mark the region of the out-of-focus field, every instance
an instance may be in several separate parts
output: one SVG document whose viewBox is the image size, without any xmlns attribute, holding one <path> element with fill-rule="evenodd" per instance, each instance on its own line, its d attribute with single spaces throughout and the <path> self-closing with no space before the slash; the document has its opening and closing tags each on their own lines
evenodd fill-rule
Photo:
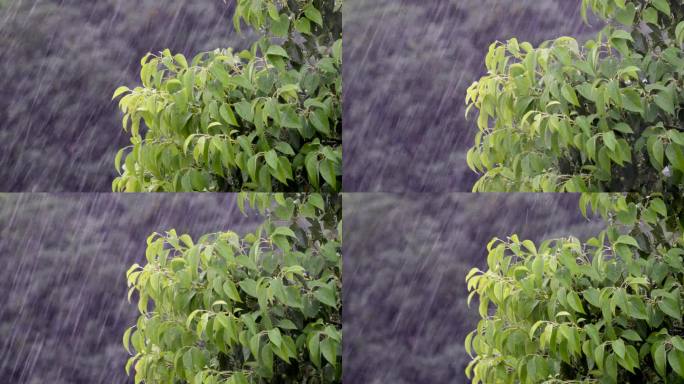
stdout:
<svg viewBox="0 0 684 384">
<path fill-rule="evenodd" d="M 465 120 L 465 93 L 468 86 L 484 74 L 484 58 L 490 43 L 515 37 L 534 44 L 565 35 L 587 38 L 588 32 L 601 26 L 598 21 L 587 27 L 581 20 L 578 0 L 346 0 L 344 19 L 344 190 L 364 192 L 470 191 L 477 176 L 467 168 L 465 157 L 467 149 L 473 142 L 475 130 L 474 122 Z"/>
<path fill-rule="evenodd" d="M 344 196 L 344 287 L 343 292 L 344 382 L 370 384 L 467 383 L 464 370 L 469 360 L 463 345 L 466 334 L 475 328 L 478 320 L 477 301 L 469 308 L 466 304 L 468 294 L 464 278 L 471 267 L 486 268 L 486 245 L 494 236 L 503 238 L 514 233 L 533 240 L 573 235 L 583 239 L 596 235 L 604 225 L 599 221 L 589 221 L 579 214 L 577 195 L 546 194 L 456 194 L 348 194 Z"/>
</svg>

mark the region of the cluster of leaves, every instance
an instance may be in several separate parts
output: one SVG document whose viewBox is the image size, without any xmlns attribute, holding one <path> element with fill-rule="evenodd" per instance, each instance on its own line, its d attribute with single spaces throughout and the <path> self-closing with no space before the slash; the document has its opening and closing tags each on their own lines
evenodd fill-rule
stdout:
<svg viewBox="0 0 684 384">
<path fill-rule="evenodd" d="M 584 243 L 573 237 L 544 241 L 538 247 L 530 240 L 522 241 L 514 235 L 505 240 L 494 239 L 488 246 L 488 271 L 472 270 L 467 277 L 469 300 L 479 295 L 479 311 L 482 318 L 477 327 L 466 339 L 466 348 L 473 358 L 465 373 L 476 382 L 527 383 L 548 382 L 563 383 L 684 382 L 684 321 L 682 317 L 684 294 L 684 232 L 681 224 L 682 208 L 673 202 L 681 199 L 655 196 L 588 194 L 580 202 L 584 215 L 589 207 L 609 221 L 608 229 Z"/>
<path fill-rule="evenodd" d="M 474 107 L 479 111 L 475 146 L 468 151 L 467 162 L 471 169 L 483 174 L 472 189 L 479 191 L 631 191 L 647 193 L 654 191 L 668 192 L 684 181 L 684 135 L 680 105 L 684 88 L 681 77 L 684 72 L 684 54 L 681 49 L 684 38 L 684 4 L 667 0 L 583 0 L 582 8 L 585 19 L 589 9 L 609 22 L 596 38 L 581 45 L 572 37 L 562 37 L 535 48 L 530 43 L 520 43 L 515 39 L 491 45 L 486 60 L 487 74 L 467 90 L 468 111 Z"/>
<path fill-rule="evenodd" d="M 249 197 L 241 196 L 241 210 L 246 202 L 259 209 L 267 218 L 255 231 L 241 238 L 233 231 L 206 235 L 194 242 L 188 235 L 177 236 L 175 231 L 149 236 L 146 255 L 148 263 L 143 267 L 134 264 L 128 272 L 129 298 L 137 291 L 140 316 L 136 324 L 124 333 L 124 347 L 135 352 L 126 365 L 127 372 L 134 366 L 136 383 L 228 383 L 232 384 L 274 382 L 287 383 L 332 383 L 340 381 L 341 373 L 341 207 L 340 196 L 263 194 L 252 193 Z"/>
<path fill-rule="evenodd" d="M 183 56 L 166 50 L 157 55 L 148 54 L 141 61 L 141 86 L 134 89 L 119 87 L 114 94 L 115 98 L 122 95 L 119 105 L 124 114 L 123 128 L 131 133 L 131 146 L 120 149 L 115 159 L 115 165 L 120 175 L 113 182 L 114 191 L 234 191 L 238 190 L 279 191 L 338 191 L 341 183 L 341 74 L 342 54 L 341 25 L 341 1 L 311 0 L 239 0 L 233 18 L 236 30 L 240 31 L 242 21 L 260 32 L 260 37 L 249 49 L 236 54 L 230 49 L 219 49 L 197 55 L 190 62 Z"/>
</svg>

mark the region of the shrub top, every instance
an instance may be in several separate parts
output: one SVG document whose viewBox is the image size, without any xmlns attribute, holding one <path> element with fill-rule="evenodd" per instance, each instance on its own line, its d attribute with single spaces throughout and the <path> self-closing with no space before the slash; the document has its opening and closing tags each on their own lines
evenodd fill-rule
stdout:
<svg viewBox="0 0 684 384">
<path fill-rule="evenodd" d="M 114 98 L 124 95 L 118 103 L 124 113 L 123 128 L 131 133 L 131 146 L 121 149 L 114 160 L 119 175 L 113 182 L 114 191 L 237 191 L 241 190 L 274 191 L 336 191 L 340 189 L 341 171 L 341 1 L 307 0 L 239 0 L 236 6 L 233 20 L 236 31 L 240 31 L 243 22 L 255 29 L 260 37 L 249 50 L 236 53 L 229 48 L 198 54 L 191 60 L 166 50 L 157 55 L 148 54 L 141 61 L 141 86 L 136 88 L 120 87 L 114 93 Z"/>
<path fill-rule="evenodd" d="M 478 112 L 475 146 L 468 151 L 467 160 L 470 167 L 483 175 L 472 188 L 476 191 L 596 191 L 676 192 L 684 181 L 684 137 L 680 104 L 684 86 L 680 78 L 684 70 L 684 58 L 681 48 L 684 37 L 684 6 L 664 0 L 635 1 L 619 0 L 583 0 L 583 16 L 589 9 L 609 23 L 594 39 L 582 44 L 571 37 L 562 37 L 535 48 L 530 44 L 512 39 L 505 43 L 497 42 L 491 45 L 486 60 L 487 74 L 469 88 L 466 100 L 469 110 L 475 108 Z"/>
<path fill-rule="evenodd" d="M 267 216 L 266 221 L 253 232 L 241 237 L 230 231 L 205 235 L 195 241 L 187 235 L 178 236 L 173 230 L 148 237 L 146 266 L 133 265 L 127 274 L 131 295 L 137 292 L 140 315 L 136 325 L 128 329 L 124 336 L 124 346 L 133 354 L 126 367 L 128 372 L 134 366 L 136 383 L 176 383 L 180 381 L 196 384 L 232 384 L 273 382 L 286 383 L 340 383 L 341 371 L 341 228 L 339 199 L 317 195 L 276 196 L 274 204 L 269 195 L 251 196 L 251 205 L 259 207 Z"/>
<path fill-rule="evenodd" d="M 585 213 L 589 205 L 609 222 L 609 228 L 584 243 L 575 238 L 553 239 L 537 245 L 513 235 L 506 239 L 494 239 L 488 246 L 487 271 L 473 269 L 467 277 L 470 299 L 479 295 L 479 311 L 482 318 L 477 327 L 466 339 L 466 350 L 474 357 L 466 372 L 475 382 L 568 383 L 614 383 L 621 382 L 676 383 L 684 381 L 684 325 L 682 314 L 684 295 L 684 233 L 677 219 L 682 212 L 667 205 L 668 199 L 657 196 L 646 197 L 593 194 L 582 196 L 581 207 Z"/>
</svg>

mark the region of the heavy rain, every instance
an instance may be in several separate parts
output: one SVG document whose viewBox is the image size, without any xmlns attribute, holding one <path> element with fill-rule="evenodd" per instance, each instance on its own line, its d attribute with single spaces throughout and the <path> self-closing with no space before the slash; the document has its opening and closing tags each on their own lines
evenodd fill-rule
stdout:
<svg viewBox="0 0 684 384">
<path fill-rule="evenodd" d="M 0 120 L 0 191 L 74 192 L 111 191 L 111 182 L 116 175 L 114 160 L 117 150 L 129 144 L 128 135 L 122 130 L 121 113 L 111 99 L 115 88 L 124 85 L 133 87 L 139 84 L 140 60 L 148 52 L 156 53 L 166 48 L 189 57 L 221 47 L 245 48 L 249 35 L 241 36 L 233 31 L 231 19 L 234 3 L 220 0 L 0 0 Z"/>
<path fill-rule="evenodd" d="M 229 230 L 242 234 L 254 229 L 260 220 L 255 212 L 245 216 L 238 210 L 234 195 L 220 194 L 115 195 L 111 194 L 0 194 L 0 288 L 3 304 L 0 309 L 0 376 L 5 383 L 32 383 L 77 384 L 134 382 L 126 374 L 124 368 L 128 355 L 121 342 L 124 331 L 135 323 L 137 307 L 127 301 L 126 270 L 134 263 L 145 264 L 146 238 L 153 233 L 174 229 L 180 234 L 187 233 L 195 238 L 203 234 Z"/>
<path fill-rule="evenodd" d="M 465 95 L 467 87 L 485 73 L 484 58 L 491 43 L 516 37 L 534 44 L 562 36 L 573 36 L 582 41 L 603 25 L 596 20 L 587 25 L 580 18 L 580 0 L 521 0 L 515 1 L 485 0 L 349 0 L 345 3 L 344 24 L 345 55 L 344 80 L 344 190 L 350 192 L 427 192 L 470 191 L 477 176 L 466 166 L 466 151 L 473 143 L 476 130 L 475 120 L 465 120 Z"/>
<path fill-rule="evenodd" d="M 343 312 L 344 336 L 344 383 L 466 383 L 465 368 L 470 359 L 464 348 L 465 335 L 476 328 L 479 319 L 476 300 L 468 308 L 465 278 L 470 268 L 486 268 L 486 245 L 494 237 L 505 238 L 515 233 L 522 239 L 539 240 L 561 237 L 575 236 L 582 240 L 596 235 L 604 226 L 600 220 L 583 218 L 578 208 L 578 196 L 554 194 L 368 194 L 359 193 L 344 195 L 344 218 L 345 222 Z"/>
</svg>

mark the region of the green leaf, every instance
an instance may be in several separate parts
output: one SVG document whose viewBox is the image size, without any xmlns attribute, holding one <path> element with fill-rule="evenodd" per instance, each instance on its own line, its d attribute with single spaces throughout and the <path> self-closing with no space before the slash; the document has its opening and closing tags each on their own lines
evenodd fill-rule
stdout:
<svg viewBox="0 0 684 384">
<path fill-rule="evenodd" d="M 268 13 L 272 20 L 279 20 L 280 16 L 279 12 L 275 4 L 271 3 L 268 3 L 267 8 Z"/>
<path fill-rule="evenodd" d="M 616 147 L 617 143 L 617 141 L 615 135 L 612 131 L 608 131 L 610 132 L 605 132 L 603 135 L 603 140 L 606 146 L 612 151 L 614 151 Z"/>
<path fill-rule="evenodd" d="M 665 344 L 662 342 L 658 342 L 652 346 L 651 352 L 655 365 L 656 371 L 660 374 L 661 378 L 666 376 L 666 353 Z"/>
<path fill-rule="evenodd" d="M 624 360 L 625 356 L 625 345 L 622 339 L 618 339 L 612 342 L 612 347 L 613 351 L 617 354 L 617 356 Z"/>
<path fill-rule="evenodd" d="M 642 339 L 636 331 L 629 329 L 631 330 L 626 330 L 621 333 L 620 337 L 627 340 L 634 341 L 642 341 Z"/>
<path fill-rule="evenodd" d="M 681 309 L 679 304 L 678 299 L 672 298 L 667 298 L 667 297 L 662 299 L 662 300 L 658 302 L 658 307 L 666 314 L 675 319 L 682 319 Z"/>
<path fill-rule="evenodd" d="M 245 100 L 243 100 L 233 104 L 234 107 L 240 117 L 244 120 L 253 123 L 254 119 L 254 116 L 251 104 Z"/>
<path fill-rule="evenodd" d="M 332 48 L 333 56 L 336 60 L 340 60 L 342 57 L 342 39 L 337 39 Z"/>
<path fill-rule="evenodd" d="M 290 59 L 289 58 L 289 56 L 285 50 L 285 49 L 278 45 L 271 45 L 267 50 L 266 54 L 270 56 L 278 56 L 286 58 Z"/>
<path fill-rule="evenodd" d="M 129 92 L 130 90 L 128 87 L 124 86 L 119 86 L 115 91 L 113 95 L 112 100 L 116 99 L 118 97 L 124 93 Z"/>
<path fill-rule="evenodd" d="M 668 16 L 672 15 L 671 14 L 671 11 L 670 6 L 668 2 L 668 0 L 651 0 L 651 4 L 658 10 Z"/>
<path fill-rule="evenodd" d="M 131 354 L 130 345 L 130 336 L 133 329 L 133 327 L 129 327 L 124 333 L 123 338 L 123 345 L 126 351 L 130 354 Z"/>
<path fill-rule="evenodd" d="M 185 245 L 186 247 L 190 248 L 194 247 L 194 243 L 192 239 L 189 235 L 185 234 L 184 234 L 179 237 L 179 238 Z M 199 248 L 194 248 L 191 252 L 192 254 L 192 251 L 199 251 Z"/>
<path fill-rule="evenodd" d="M 282 153 L 286 155 L 295 156 L 295 152 L 289 144 L 285 142 L 279 142 L 275 145 L 275 149 Z"/>
<path fill-rule="evenodd" d="M 251 279 L 245 279 L 241 281 L 238 284 L 243 291 L 249 295 L 255 298 L 258 298 L 257 289 L 257 282 Z"/>
<path fill-rule="evenodd" d="M 675 105 L 674 101 L 673 96 L 669 91 L 663 91 L 658 93 L 654 99 L 655 103 L 664 111 L 671 115 L 675 115 Z"/>
<path fill-rule="evenodd" d="M 337 358 L 336 360 L 337 352 L 337 343 L 330 338 L 326 338 L 320 342 L 320 346 L 321 352 L 325 359 L 335 368 L 337 364 Z"/>
<path fill-rule="evenodd" d="M 564 84 L 561 90 L 562 95 L 567 101 L 576 106 L 580 106 L 580 104 L 576 93 L 574 89 L 568 84 Z"/>
<path fill-rule="evenodd" d="M 265 369 L 267 374 L 267 378 L 273 377 L 273 353 L 271 345 L 268 344 L 261 348 L 260 361 Z"/>
<path fill-rule="evenodd" d="M 310 335 L 307 344 L 309 352 L 309 357 L 316 367 L 321 367 L 320 356 L 320 333 L 315 333 Z"/>
<path fill-rule="evenodd" d="M 289 236 L 290 237 L 296 238 L 296 236 L 295 234 L 290 228 L 286 227 L 277 227 L 273 232 L 272 234 L 275 235 Z"/>
<path fill-rule="evenodd" d="M 659 170 L 664 167 L 664 147 L 662 141 L 657 137 L 653 137 L 653 139 L 649 140 L 650 146 L 650 154 L 651 158 L 657 165 Z"/>
<path fill-rule="evenodd" d="M 242 301 L 236 286 L 234 282 L 230 280 L 226 280 L 223 285 L 223 290 L 230 299 L 236 302 L 242 302 Z"/>
<path fill-rule="evenodd" d="M 220 115 L 225 121 L 228 124 L 237 127 L 239 126 L 236 118 L 231 107 L 227 104 L 223 103 L 219 111 Z"/>
<path fill-rule="evenodd" d="M 614 126 L 613 125 L 613 130 L 628 134 L 634 133 L 631 127 L 628 124 L 624 123 L 619 123 Z"/>
<path fill-rule="evenodd" d="M 304 35 L 310 35 L 311 33 L 311 25 L 309 20 L 305 18 L 302 18 L 295 20 L 295 29 L 300 33 Z"/>
<path fill-rule="evenodd" d="M 286 157 L 282 156 L 278 158 L 278 167 L 277 171 L 280 175 L 279 179 L 282 183 L 287 184 L 287 179 L 293 180 L 292 168 L 289 160 Z"/>
<path fill-rule="evenodd" d="M 677 25 L 675 32 L 676 39 L 678 44 L 680 44 L 684 43 L 684 20 Z"/>
<path fill-rule="evenodd" d="M 649 7 L 648 7 L 643 11 L 643 15 L 642 17 L 645 22 L 653 25 L 658 26 L 658 12 L 655 8 Z"/>
<path fill-rule="evenodd" d="M 283 319 L 278 322 L 278 327 L 282 329 L 291 330 L 299 329 L 297 327 L 291 320 L 287 319 Z"/>
<path fill-rule="evenodd" d="M 530 328 L 529 333 L 529 337 L 530 339 L 534 339 L 534 335 L 535 335 L 537 329 L 542 325 L 546 323 L 546 321 L 540 320 L 539 320 Z"/>
<path fill-rule="evenodd" d="M 673 336 L 670 341 L 674 347 L 680 351 L 684 352 L 684 340 L 682 337 L 678 336 Z"/>
<path fill-rule="evenodd" d="M 638 92 L 633 89 L 629 88 L 625 88 L 621 90 L 623 99 L 623 104 L 624 108 L 631 112 L 642 113 L 644 112 L 642 104 L 641 98 Z"/>
<path fill-rule="evenodd" d="M 278 328 L 275 328 L 268 330 L 268 336 L 271 342 L 278 348 L 280 348 L 282 343 L 282 337 L 279 329 Z"/>
<path fill-rule="evenodd" d="M 267 164 L 274 170 L 278 168 L 278 156 L 275 150 L 273 149 L 272 149 L 265 153 L 265 159 Z"/>
<path fill-rule="evenodd" d="M 182 85 L 181 81 L 180 81 L 176 79 L 170 79 L 172 80 L 168 80 L 166 84 L 166 88 L 169 93 L 175 93 L 183 89 L 183 85 Z"/>
<path fill-rule="evenodd" d="M 577 312 L 585 314 L 585 311 L 583 307 L 579 296 L 576 292 L 572 291 L 570 291 L 567 295 L 567 301 L 571 308 Z"/>
<path fill-rule="evenodd" d="M 320 162 L 320 173 L 323 178 L 333 189 L 337 190 L 337 177 L 335 171 L 334 163 L 327 159 Z"/>
<path fill-rule="evenodd" d="M 229 321 L 226 315 L 222 313 L 217 313 L 215 317 L 215 321 L 216 320 L 214 324 L 218 323 L 224 329 L 228 329 L 230 326 Z M 216 325 L 214 325 L 214 330 L 216 330 Z"/>
<path fill-rule="evenodd" d="M 212 75 L 220 82 L 222 86 L 227 87 L 230 83 L 230 76 L 224 67 L 219 63 L 214 63 L 209 70 Z"/>
<path fill-rule="evenodd" d="M 289 30 L 290 24 L 290 20 L 287 14 L 283 13 L 279 17 L 278 19 L 273 21 L 271 27 L 271 31 L 275 36 L 280 37 L 287 37 Z"/>
<path fill-rule="evenodd" d="M 322 16 L 319 10 L 314 7 L 313 5 L 309 5 L 304 9 L 304 13 L 306 17 L 306 18 L 319 25 L 319 26 L 323 26 L 323 23 Z"/>
<path fill-rule="evenodd" d="M 328 117 L 324 111 L 320 109 L 316 109 L 310 113 L 309 118 L 311 122 L 315 129 L 322 133 L 326 135 L 330 135 L 330 129 Z"/>
<path fill-rule="evenodd" d="M 311 194 L 309 197 L 309 202 L 313 205 L 321 210 L 325 210 L 325 206 L 324 201 L 321 195 L 317 194 Z"/>
<path fill-rule="evenodd" d="M 587 154 L 590 159 L 595 159 L 596 157 L 596 143 L 597 137 L 596 135 L 592 137 L 585 143 L 586 147 L 586 150 Z"/>
<path fill-rule="evenodd" d="M 674 349 L 668 353 L 668 361 L 673 370 L 679 377 L 684 378 L 684 352 Z"/>
<path fill-rule="evenodd" d="M 632 237 L 627 235 L 621 235 L 615 243 L 616 244 L 623 244 L 635 247 L 635 248 L 639 248 L 637 241 Z"/>
<path fill-rule="evenodd" d="M 650 207 L 654 209 L 657 213 L 664 217 L 668 216 L 667 215 L 667 209 L 663 200 L 659 198 L 656 198 L 650 201 Z"/>
<path fill-rule="evenodd" d="M 245 376 L 242 372 L 234 372 L 231 377 L 231 381 L 232 380 L 229 384 L 249 384 L 249 382 Z"/>
<path fill-rule="evenodd" d="M 332 307 L 337 307 L 337 303 L 334 292 L 330 287 L 324 286 L 318 289 L 313 293 L 315 298 L 325 305 Z"/>
<path fill-rule="evenodd" d="M 618 39 L 623 40 L 634 41 L 630 33 L 624 30 L 616 29 L 611 36 L 611 39 Z"/>
<path fill-rule="evenodd" d="M 117 171 L 119 174 L 120 175 L 122 174 L 121 161 L 122 158 L 125 151 L 125 148 L 121 148 L 117 153 L 115 157 L 115 167 Z"/>
<path fill-rule="evenodd" d="M 625 6 L 624 1 L 626 0 L 620 0 L 620 3 L 618 3 L 618 6 L 622 5 L 621 9 L 616 13 L 616 20 L 622 24 L 629 27 L 633 26 L 636 14 L 636 10 L 633 4 L 630 3 L 629 5 Z"/>
<path fill-rule="evenodd" d="M 306 156 L 305 161 L 305 166 L 309 182 L 315 187 L 317 188 L 319 184 L 319 167 L 318 154 L 315 152 L 311 152 Z"/>
<path fill-rule="evenodd" d="M 605 347 L 604 349 L 605 344 L 600 344 L 595 348 L 594 353 L 594 358 L 596 362 L 599 369 L 603 370 L 604 364 Z"/>
<path fill-rule="evenodd" d="M 666 146 L 665 154 L 668 160 L 673 167 L 678 170 L 684 172 L 684 153 L 679 145 L 671 143 Z"/>
</svg>

